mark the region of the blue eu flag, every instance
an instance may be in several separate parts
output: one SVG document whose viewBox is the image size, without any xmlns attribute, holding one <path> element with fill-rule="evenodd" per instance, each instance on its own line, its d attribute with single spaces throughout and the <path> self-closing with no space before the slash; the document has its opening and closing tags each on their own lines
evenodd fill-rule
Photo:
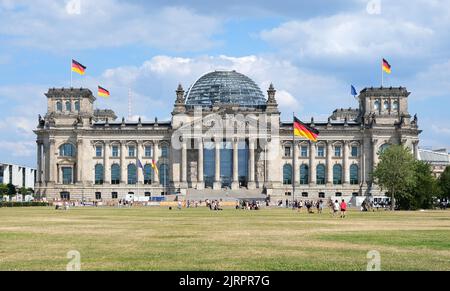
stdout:
<svg viewBox="0 0 450 291">
<path fill-rule="evenodd" d="M 351 95 L 356 96 L 357 94 L 357 92 L 354 86 L 352 84 L 351 87 Z"/>
</svg>

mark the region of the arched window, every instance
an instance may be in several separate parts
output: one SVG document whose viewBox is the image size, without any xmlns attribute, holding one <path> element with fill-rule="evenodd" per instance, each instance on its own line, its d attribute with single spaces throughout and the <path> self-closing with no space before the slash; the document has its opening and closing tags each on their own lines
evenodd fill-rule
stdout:
<svg viewBox="0 0 450 291">
<path fill-rule="evenodd" d="M 380 110 L 380 102 L 381 101 L 377 100 L 374 102 L 374 106 L 375 110 Z"/>
<path fill-rule="evenodd" d="M 117 164 L 113 164 L 111 167 L 111 184 L 116 184 L 114 185 L 120 184 L 121 174 L 121 170 L 119 165 Z"/>
<path fill-rule="evenodd" d="M 162 185 L 167 187 L 168 186 L 170 181 L 169 178 L 169 170 L 168 165 L 164 164 L 161 164 L 159 168 L 160 182 Z"/>
<path fill-rule="evenodd" d="M 386 149 L 388 149 L 390 145 L 386 143 L 387 144 L 382 144 L 384 145 L 380 146 L 379 150 L 379 154 L 383 153 Z"/>
<path fill-rule="evenodd" d="M 81 102 L 77 101 L 74 103 L 75 111 L 79 112 L 80 110 L 80 103 Z"/>
<path fill-rule="evenodd" d="M 309 183 L 309 166 L 304 164 L 300 166 L 300 184 L 305 185 Z"/>
<path fill-rule="evenodd" d="M 358 165 L 354 164 L 350 166 L 350 184 L 355 185 L 359 184 L 359 169 Z"/>
<path fill-rule="evenodd" d="M 97 164 L 95 167 L 95 184 L 98 185 L 102 185 L 104 180 L 103 178 L 104 176 L 104 168 L 102 164 Z"/>
<path fill-rule="evenodd" d="M 390 109 L 389 108 L 389 103 L 386 99 L 386 101 L 384 101 L 383 105 L 383 109 L 386 110 Z"/>
<path fill-rule="evenodd" d="M 322 164 L 318 164 L 316 170 L 316 178 L 317 184 L 322 185 L 326 184 L 325 183 L 325 166 Z"/>
<path fill-rule="evenodd" d="M 129 164 L 127 168 L 128 174 L 128 184 L 136 184 L 137 176 L 137 170 L 136 165 L 132 164 Z"/>
<path fill-rule="evenodd" d="M 69 112 L 71 111 L 71 103 L 72 102 L 68 101 L 65 103 L 66 109 L 66 111 Z"/>
<path fill-rule="evenodd" d="M 151 165 L 152 164 L 146 164 L 144 167 L 144 184 L 151 184 L 153 180 L 153 169 Z"/>
<path fill-rule="evenodd" d="M 333 166 L 333 183 L 334 185 L 338 185 L 342 184 L 342 166 L 339 164 L 337 164 Z"/>
<path fill-rule="evenodd" d="M 169 147 L 166 145 L 162 145 L 161 150 L 161 157 L 164 158 L 168 158 L 169 156 Z"/>
<path fill-rule="evenodd" d="M 56 104 L 56 109 L 58 112 L 62 112 L 62 108 L 63 110 L 62 105 L 62 104 L 59 100 Z"/>
<path fill-rule="evenodd" d="M 284 185 L 288 185 L 292 184 L 292 166 L 288 164 L 285 164 L 283 167 L 283 183 Z"/>
<path fill-rule="evenodd" d="M 398 101 L 394 101 L 392 105 L 392 109 L 395 111 L 398 111 L 399 107 L 399 105 Z"/>
<path fill-rule="evenodd" d="M 62 157 L 74 157 L 75 155 L 75 147 L 71 144 L 68 143 L 61 145 L 59 149 L 61 158 Z"/>
</svg>

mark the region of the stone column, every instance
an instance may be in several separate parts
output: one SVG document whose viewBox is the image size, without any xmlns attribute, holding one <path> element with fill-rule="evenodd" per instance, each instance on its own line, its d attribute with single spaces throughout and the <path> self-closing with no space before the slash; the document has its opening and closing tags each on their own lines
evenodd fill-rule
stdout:
<svg viewBox="0 0 450 291">
<path fill-rule="evenodd" d="M 327 141 L 326 161 L 326 181 L 327 185 L 332 185 L 333 183 L 333 173 L 332 156 L 333 158 L 332 149 L 332 141 Z"/>
<path fill-rule="evenodd" d="M 48 166 L 49 156 L 48 151 L 49 153 L 49 146 L 47 143 L 43 142 L 42 147 L 43 161 L 42 159 L 43 164 L 42 167 L 43 173 L 42 182 L 46 184 L 49 180 L 49 170 Z"/>
<path fill-rule="evenodd" d="M 104 164 L 103 162 L 104 170 L 104 183 L 106 184 L 110 184 L 111 182 L 111 175 L 110 156 L 110 141 L 105 141 L 103 156 L 104 154 Z"/>
<path fill-rule="evenodd" d="M 344 180 L 344 185 L 346 185 L 350 184 L 350 174 L 349 169 L 350 165 L 349 160 L 349 143 L 348 141 L 344 141 L 343 148 L 343 162 Z"/>
<path fill-rule="evenodd" d="M 55 141 L 54 139 L 50 139 L 49 142 L 48 156 L 49 178 L 48 182 L 53 183 L 55 183 L 57 180 L 56 164 L 55 151 Z"/>
<path fill-rule="evenodd" d="M 414 141 L 413 144 L 413 154 L 415 158 L 415 159 L 419 160 L 420 156 L 419 158 L 419 149 L 418 147 L 419 141 Z"/>
<path fill-rule="evenodd" d="M 234 138 L 233 141 L 233 179 L 232 184 L 231 186 L 233 190 L 239 189 L 239 184 L 238 165 L 238 145 L 239 141 L 238 138 Z"/>
<path fill-rule="evenodd" d="M 121 179 L 120 183 L 123 184 L 127 184 L 127 173 L 126 156 L 126 141 L 121 141 L 120 154 L 121 173 Z"/>
<path fill-rule="evenodd" d="M 77 142 L 77 157 L 76 176 L 76 183 L 83 183 L 84 179 L 83 174 L 83 169 L 82 171 L 83 165 L 83 139 L 79 139 Z"/>
<path fill-rule="evenodd" d="M 378 141 L 379 140 L 375 139 L 373 140 L 372 141 L 372 165 L 371 170 L 372 168 L 372 174 L 378 162 Z"/>
<path fill-rule="evenodd" d="M 158 164 L 159 156 L 159 145 L 158 141 L 154 141 L 153 144 L 154 144 L 153 153 L 153 158 L 158 168 L 159 166 L 159 162 Z M 160 185 L 159 178 L 159 176 L 155 170 L 154 172 L 154 177 L 153 181 L 154 185 Z M 159 174 L 159 171 L 158 172 Z"/>
<path fill-rule="evenodd" d="M 254 138 L 250 138 L 249 141 L 249 176 L 248 189 L 256 189 L 255 176 L 255 140 Z"/>
<path fill-rule="evenodd" d="M 187 142 L 186 138 L 183 138 L 182 142 L 181 157 L 181 181 L 182 183 L 186 183 L 187 181 Z"/>
<path fill-rule="evenodd" d="M 221 189 L 222 184 L 221 186 L 220 171 L 220 150 L 221 142 L 220 142 L 216 140 L 215 143 L 215 180 L 213 184 L 213 188 L 214 190 L 218 190 Z"/>
<path fill-rule="evenodd" d="M 314 142 L 310 141 L 309 162 L 309 182 L 311 186 L 313 186 L 317 183 L 316 168 L 316 145 Z"/>
<path fill-rule="evenodd" d="M 203 169 L 204 159 L 203 160 L 204 148 L 203 140 L 204 139 L 200 138 L 198 140 L 198 161 L 197 165 L 198 169 L 197 185 L 197 189 L 201 190 L 204 189 L 204 173 Z"/>
<path fill-rule="evenodd" d="M 42 144 L 39 140 L 37 143 L 37 183 L 40 184 L 42 183 Z"/>
<path fill-rule="evenodd" d="M 144 182 L 144 178 L 143 171 L 144 170 L 139 167 L 139 160 L 142 164 L 143 163 L 142 159 L 143 155 L 143 151 L 144 151 L 143 147 L 143 143 L 140 139 L 138 142 L 137 140 L 137 152 L 136 159 L 137 177 L 137 183 L 139 184 L 143 184 Z M 144 164 L 141 165 L 144 166 Z"/>
<path fill-rule="evenodd" d="M 299 172 L 300 170 L 298 158 L 299 154 L 299 146 L 298 142 L 295 142 L 293 145 L 293 166 L 292 164 L 293 170 L 292 168 L 294 177 L 293 182 L 296 185 L 300 185 L 300 174 Z"/>
</svg>

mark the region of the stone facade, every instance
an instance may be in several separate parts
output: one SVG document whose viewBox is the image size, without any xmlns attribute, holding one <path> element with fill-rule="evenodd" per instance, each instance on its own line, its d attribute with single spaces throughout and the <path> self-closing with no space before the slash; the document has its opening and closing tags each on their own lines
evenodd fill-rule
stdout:
<svg viewBox="0 0 450 291">
<path fill-rule="evenodd" d="M 308 198 L 379 194 L 379 189 L 372 183 L 370 174 L 377 163 L 379 151 L 391 144 L 402 144 L 408 146 L 414 154 L 418 155 L 419 131 L 416 116 L 412 119 L 408 111 L 408 97 L 410 93 L 404 88 L 366 88 L 359 93 L 359 109 L 337 109 L 327 121 L 320 122 L 312 120 L 307 124 L 320 130 L 319 142 L 315 143 L 298 138 L 293 145 L 292 122 L 281 122 L 276 97 L 276 89 L 271 85 L 267 92 L 267 100 L 264 106 L 244 106 L 227 102 L 201 108 L 189 106 L 185 99 L 189 97 L 180 85 L 177 89 L 171 121 L 157 122 L 116 120 L 115 114 L 110 110 L 94 111 L 95 98 L 89 89 L 50 89 L 46 95 L 48 100 L 47 114 L 40 120 L 36 130 L 38 166 L 36 192 L 51 199 L 68 198 L 75 200 L 123 199 L 129 195 L 140 196 L 158 196 L 175 193 L 204 192 L 206 196 L 211 191 L 248 191 L 268 194 L 274 197 L 283 198 L 292 193 L 295 182 L 295 196 Z M 153 162 L 158 169 L 157 173 L 152 166 Z"/>
</svg>

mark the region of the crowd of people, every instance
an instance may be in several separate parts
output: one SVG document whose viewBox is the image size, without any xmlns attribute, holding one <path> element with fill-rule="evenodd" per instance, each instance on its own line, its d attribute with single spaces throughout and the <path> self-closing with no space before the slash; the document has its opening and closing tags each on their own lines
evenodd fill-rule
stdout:
<svg viewBox="0 0 450 291">
<path fill-rule="evenodd" d="M 292 208 L 300 213 L 304 207 L 307 213 L 316 213 L 321 214 L 325 207 L 325 203 L 322 199 L 316 200 L 294 200 L 294 201 L 286 199 L 284 203 L 284 207 L 288 208 Z M 331 212 L 333 216 L 340 214 L 341 218 L 345 218 L 345 214 L 348 206 L 344 199 L 340 202 L 337 200 L 333 201 L 329 198 L 327 205 Z M 283 207 L 283 201 L 279 200 L 277 204 L 278 207 Z"/>
</svg>

